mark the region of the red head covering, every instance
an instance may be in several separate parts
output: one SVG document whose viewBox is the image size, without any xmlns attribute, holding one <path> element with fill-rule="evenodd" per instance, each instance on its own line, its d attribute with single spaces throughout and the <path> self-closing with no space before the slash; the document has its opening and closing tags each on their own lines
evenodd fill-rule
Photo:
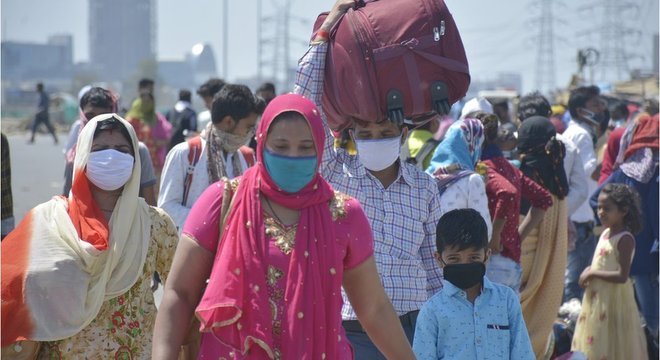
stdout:
<svg viewBox="0 0 660 360">
<path fill-rule="evenodd" d="M 659 119 L 658 114 L 651 116 L 645 114 L 639 118 L 631 141 L 629 147 L 625 151 L 624 159 L 628 158 L 638 150 L 644 148 L 659 149 Z"/>
<path fill-rule="evenodd" d="M 598 183 L 599 185 L 603 183 L 610 176 L 614 169 L 615 162 L 620 149 L 620 145 L 621 139 L 626 129 L 625 127 L 620 127 L 613 130 L 610 134 L 608 138 L 606 150 L 603 157 L 602 166 Z"/>
<path fill-rule="evenodd" d="M 257 168 L 264 183 L 261 187 L 261 191 L 272 200 L 289 208 L 298 209 L 320 202 L 327 202 L 332 196 L 330 185 L 322 178 L 318 170 L 322 160 L 323 149 L 325 142 L 325 134 L 320 114 L 314 103 L 297 94 L 287 94 L 279 96 L 271 102 L 265 110 L 256 133 L 257 143 Z M 263 162 L 263 157 L 268 131 L 272 123 L 278 116 L 288 112 L 296 112 L 303 116 L 309 124 L 315 144 L 317 161 L 317 172 L 313 180 L 297 193 L 291 194 L 281 191 L 270 177 Z M 326 186 L 330 191 L 316 191 Z"/>
<path fill-rule="evenodd" d="M 325 137 L 322 121 L 314 104 L 300 95 L 289 94 L 277 97 L 270 102 L 264 113 L 257 132 L 257 164 L 245 172 L 235 193 L 231 211 L 217 250 L 209 284 L 196 311 L 202 323 L 201 331 L 212 331 L 219 340 L 243 354 L 255 346 L 263 348 L 272 358 L 273 352 L 272 323 L 266 280 L 268 244 L 265 233 L 261 195 L 289 208 L 300 210 L 294 248 L 291 252 L 284 297 L 290 338 L 282 339 L 282 359 L 295 359 L 304 354 L 311 358 L 337 358 L 338 336 L 342 319 L 336 310 L 341 303 L 341 280 L 328 270 L 342 266 L 341 259 L 334 249 L 336 238 L 328 203 L 333 196 L 333 189 L 318 173 L 309 184 L 298 192 L 289 194 L 279 190 L 270 177 L 263 162 L 263 154 L 270 126 L 279 115 L 291 111 L 301 114 L 308 122 L 315 141 L 318 164 L 321 163 Z"/>
</svg>

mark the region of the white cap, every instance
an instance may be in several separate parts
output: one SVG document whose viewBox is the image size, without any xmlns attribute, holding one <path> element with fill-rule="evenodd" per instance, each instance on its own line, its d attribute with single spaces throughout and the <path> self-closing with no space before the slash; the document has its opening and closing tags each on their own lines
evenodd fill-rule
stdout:
<svg viewBox="0 0 660 360">
<path fill-rule="evenodd" d="M 92 89 L 92 85 L 87 85 L 82 88 L 81 89 L 78 94 L 78 101 L 80 101 L 85 94 L 90 90 Z"/>
<path fill-rule="evenodd" d="M 465 118 L 466 115 L 476 111 L 482 111 L 488 113 L 493 113 L 493 108 L 490 102 L 486 98 L 482 97 L 477 97 L 468 101 L 464 106 L 461 112 L 461 119 Z"/>
</svg>

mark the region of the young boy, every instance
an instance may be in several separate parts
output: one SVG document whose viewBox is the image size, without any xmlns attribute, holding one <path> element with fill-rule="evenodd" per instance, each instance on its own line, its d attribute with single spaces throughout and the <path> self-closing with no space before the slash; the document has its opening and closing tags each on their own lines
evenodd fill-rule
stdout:
<svg viewBox="0 0 660 360">
<path fill-rule="evenodd" d="M 443 288 L 426 303 L 421 310 L 417 320 L 413 349 L 418 359 L 535 359 L 520 307 L 518 296 L 509 287 L 491 282 L 484 276 L 486 271 L 485 263 L 490 255 L 486 225 L 481 215 L 474 209 L 457 209 L 446 213 L 440 219 L 437 226 L 436 239 L 437 252 L 435 256 L 444 272 Z"/>
</svg>

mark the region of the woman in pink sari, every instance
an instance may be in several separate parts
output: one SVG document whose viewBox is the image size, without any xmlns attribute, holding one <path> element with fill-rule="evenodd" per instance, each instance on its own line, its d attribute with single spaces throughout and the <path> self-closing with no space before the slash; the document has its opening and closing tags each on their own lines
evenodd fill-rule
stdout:
<svg viewBox="0 0 660 360">
<path fill-rule="evenodd" d="M 341 325 L 342 285 L 363 326 L 383 354 L 392 359 L 414 359 L 413 355 L 398 318 L 379 280 L 373 257 L 373 239 L 368 221 L 357 201 L 334 190 L 318 173 L 324 142 L 323 125 L 315 104 L 301 96 L 290 94 L 277 97 L 266 108 L 257 132 L 257 163 L 240 178 L 211 185 L 195 204 L 185 225 L 157 319 L 153 357 L 160 359 L 176 359 L 193 311 L 201 323 L 202 340 L 199 359 L 353 359 L 352 350 Z M 231 193 L 231 210 L 226 217 L 220 211 Z"/>
<path fill-rule="evenodd" d="M 159 176 L 163 168 L 169 142 L 172 130 L 172 126 L 163 115 L 155 110 L 155 102 L 153 94 L 144 91 L 132 104 L 131 108 L 126 115 L 126 120 L 129 121 L 136 131 L 139 140 L 147 146 L 152 159 L 152 163 L 157 176 Z"/>
</svg>

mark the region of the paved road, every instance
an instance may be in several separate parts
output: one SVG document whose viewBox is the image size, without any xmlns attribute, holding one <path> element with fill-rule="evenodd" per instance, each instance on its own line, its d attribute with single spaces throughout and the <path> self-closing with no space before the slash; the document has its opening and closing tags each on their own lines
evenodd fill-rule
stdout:
<svg viewBox="0 0 660 360">
<path fill-rule="evenodd" d="M 55 145 L 51 136 L 41 134 L 37 136 L 35 143 L 31 145 L 27 143 L 29 135 L 25 134 L 18 134 L 8 135 L 10 150 L 12 173 L 12 187 L 14 206 L 14 216 L 17 225 L 30 209 L 39 204 L 47 201 L 53 196 L 61 194 L 63 184 L 64 156 L 62 150 L 67 134 L 59 133 L 60 145 Z"/>
</svg>

